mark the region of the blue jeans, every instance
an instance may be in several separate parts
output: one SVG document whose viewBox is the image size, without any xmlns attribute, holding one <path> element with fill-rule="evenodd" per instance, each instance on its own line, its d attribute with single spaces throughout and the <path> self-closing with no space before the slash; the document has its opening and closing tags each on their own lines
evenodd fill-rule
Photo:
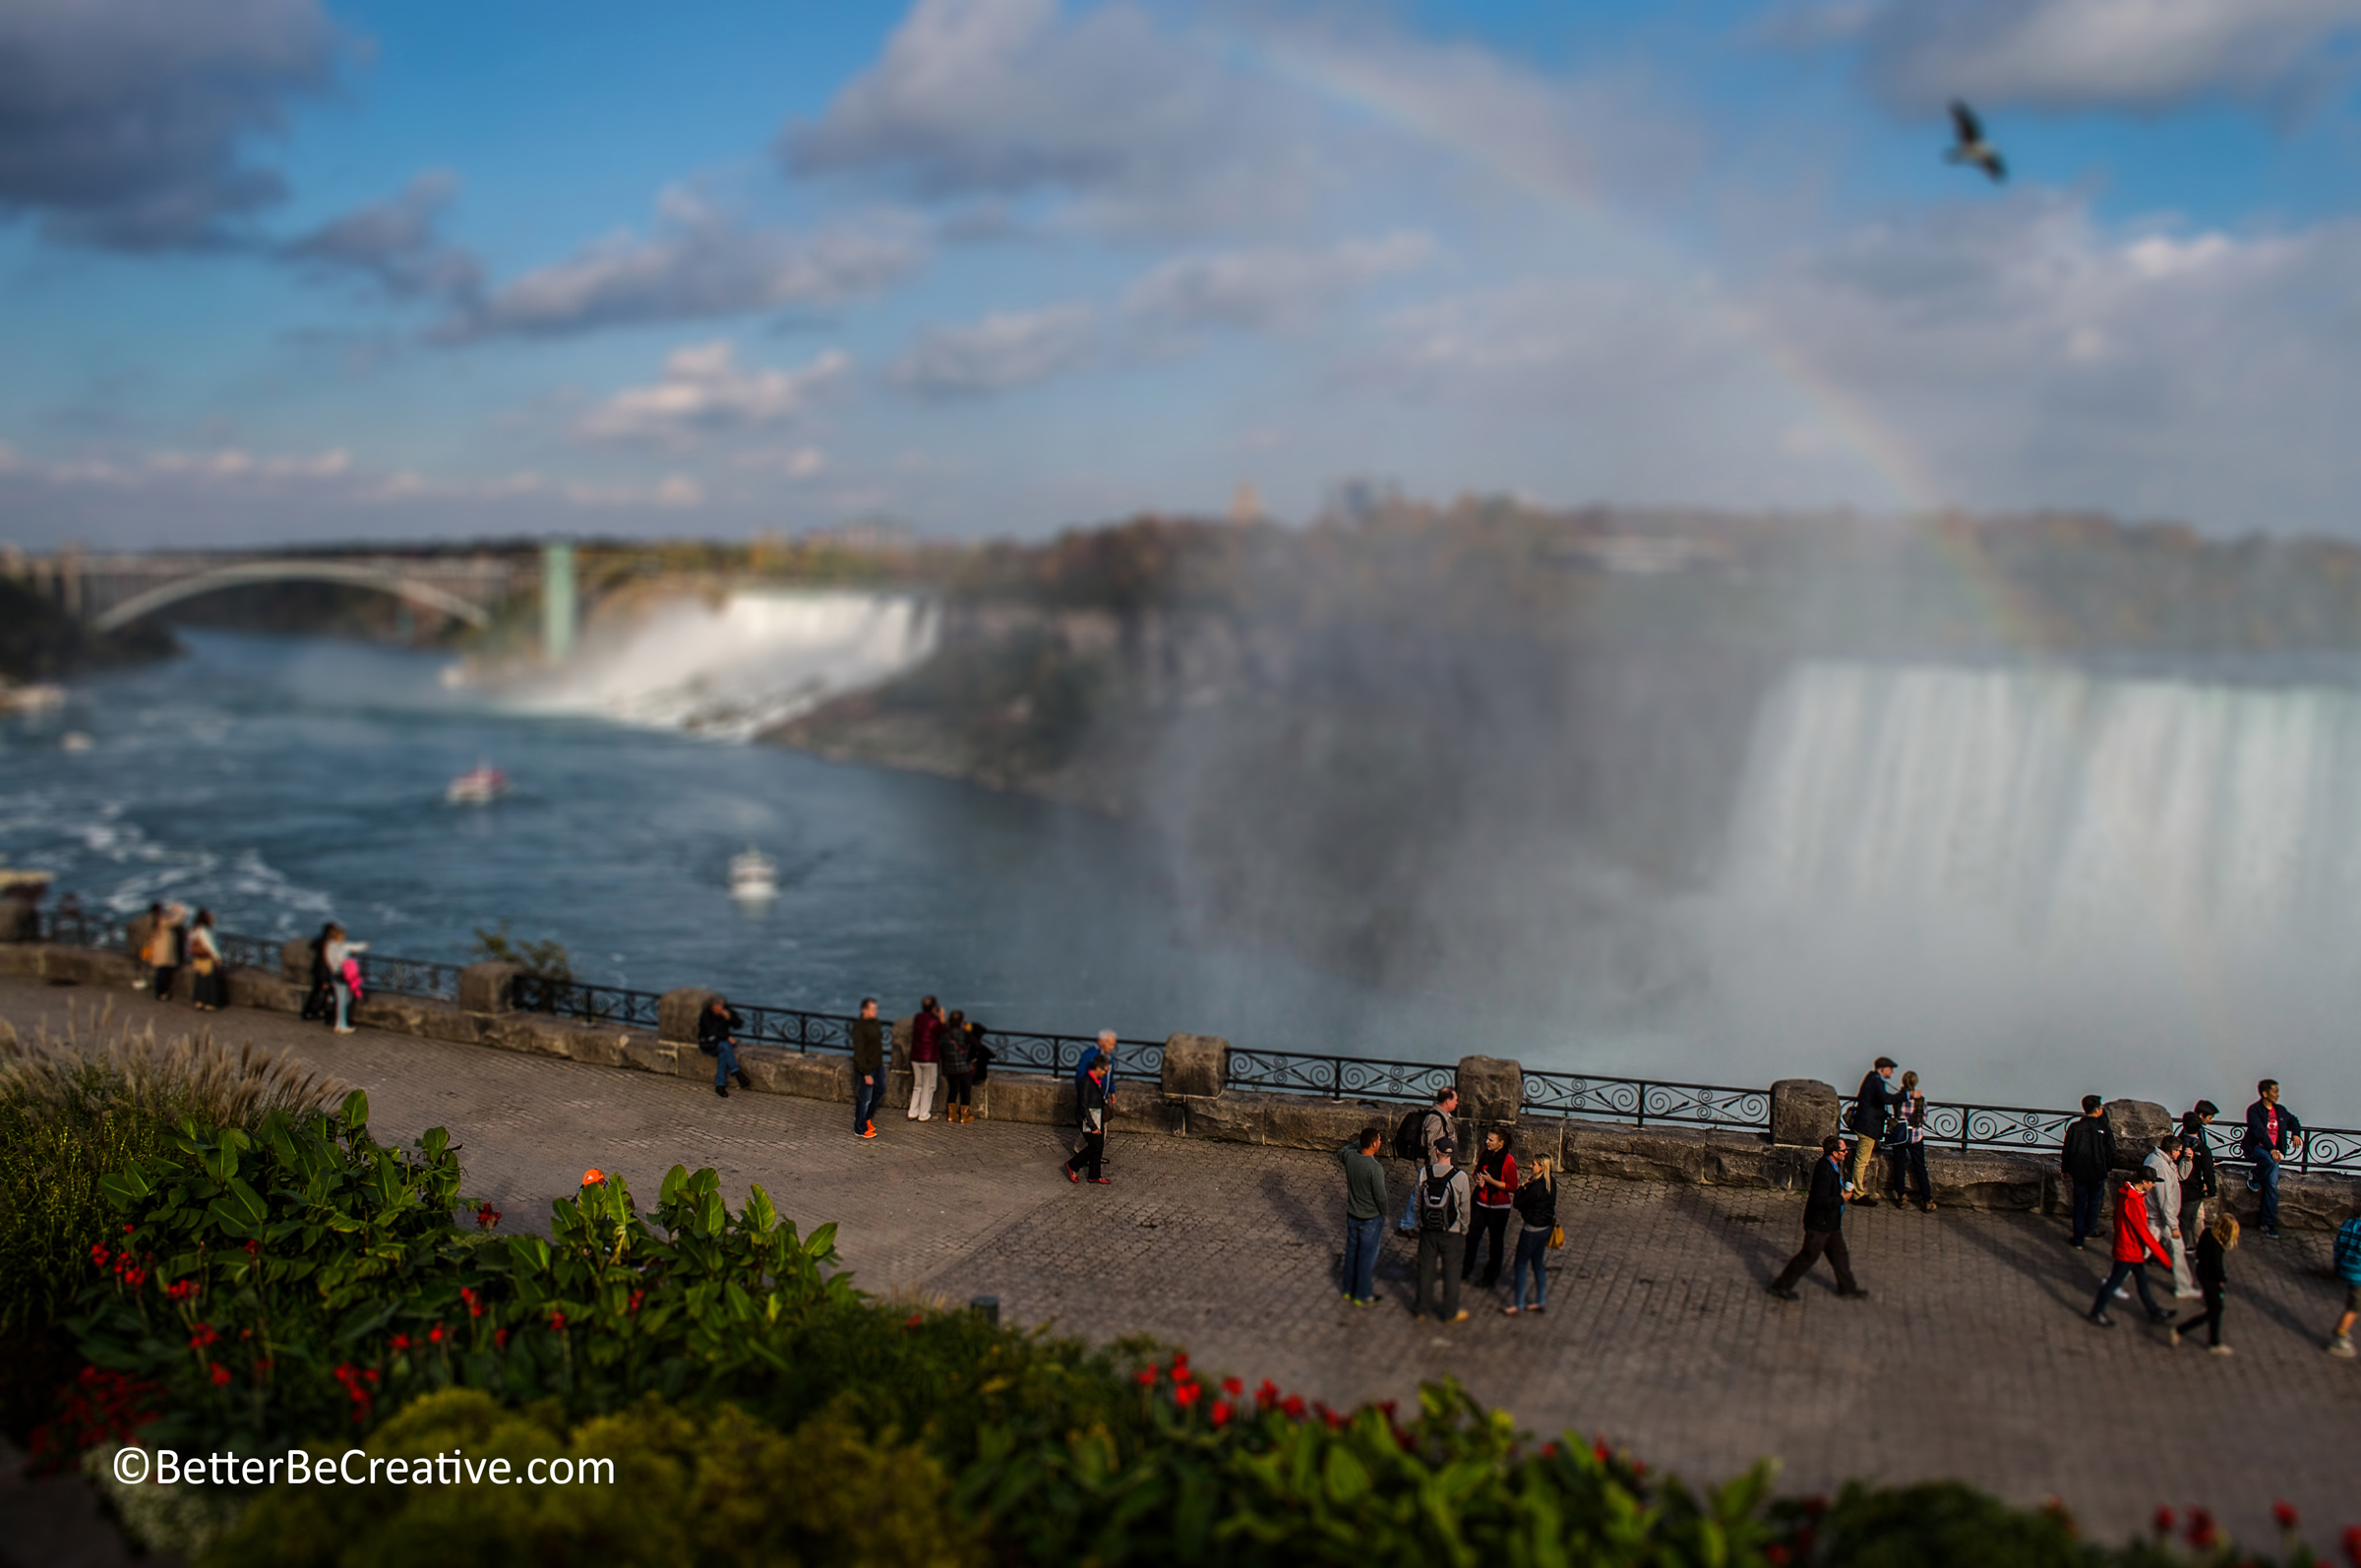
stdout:
<svg viewBox="0 0 2361 1568">
<path fill-rule="evenodd" d="M 1536 1306 L 1544 1306 L 1546 1299 L 1546 1280 L 1545 1257 L 1549 1232 L 1528 1228 L 1522 1231 L 1518 1239 L 1511 1268 L 1512 1301 L 1521 1310 L 1525 1305 L 1525 1282 L 1527 1267 L 1531 1266 Z"/>
<path fill-rule="evenodd" d="M 716 1043 L 716 1061 L 715 1088 L 725 1087 L 729 1077 L 739 1071 L 739 1065 L 732 1043 L 727 1038 Z"/>
<path fill-rule="evenodd" d="M 858 1081 L 862 1075 L 855 1073 L 854 1095 L 854 1129 L 857 1133 L 866 1131 L 882 1100 L 885 1075 L 882 1070 L 870 1076 L 872 1081 L 865 1083 Z"/>
<path fill-rule="evenodd" d="M 2276 1156 L 2262 1150 L 2256 1150 L 2254 1158 L 2253 1170 L 2260 1185 L 2261 1197 L 2261 1214 L 2260 1225 L 2267 1230 L 2275 1230 L 2278 1222 L 2278 1183 L 2280 1163 Z"/>
<path fill-rule="evenodd" d="M 2104 1311 L 2114 1292 L 2128 1280 L 2135 1285 L 2140 1300 L 2151 1318 L 2157 1318 L 2160 1310 L 2151 1293 L 2145 1263 L 2117 1261 L 2101 1287 L 2091 1308 L 2091 1316 Z"/>
<path fill-rule="evenodd" d="M 2101 1231 L 2106 1185 L 2104 1180 L 2089 1182 L 2074 1178 L 2072 1186 L 2073 1240 L 2079 1243 Z"/>
<path fill-rule="evenodd" d="M 347 984 L 340 979 L 333 982 L 334 1004 L 333 1025 L 338 1031 L 350 1028 L 349 1013 L 352 1001 L 352 993 Z"/>
<path fill-rule="evenodd" d="M 1373 1276 L 1382 1238 L 1383 1217 L 1379 1216 L 1366 1219 L 1348 1218 L 1344 1272 L 1345 1294 L 1356 1301 L 1366 1302 L 1374 1299 Z"/>
</svg>

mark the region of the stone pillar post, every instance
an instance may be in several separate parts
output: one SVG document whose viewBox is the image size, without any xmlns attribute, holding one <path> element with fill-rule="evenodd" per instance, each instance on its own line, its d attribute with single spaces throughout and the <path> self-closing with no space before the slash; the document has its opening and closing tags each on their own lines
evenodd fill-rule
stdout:
<svg viewBox="0 0 2361 1568">
<path fill-rule="evenodd" d="M 2178 1121 L 2166 1108 L 2158 1104 L 2119 1098 L 2106 1104 L 2105 1112 L 2114 1135 L 2115 1164 L 2118 1169 L 2129 1170 L 2142 1167 L 2162 1136 L 2177 1131 Z"/>
<path fill-rule="evenodd" d="M 1225 1091 L 1232 1045 L 1221 1037 L 1176 1033 L 1165 1042 L 1161 1084 L 1164 1095 L 1202 1098 L 1218 1097 Z"/>
<path fill-rule="evenodd" d="M 1521 1116 L 1523 1078 L 1521 1064 L 1513 1059 L 1479 1056 L 1463 1057 L 1458 1064 L 1455 1083 L 1459 1097 L 1458 1117 L 1478 1135 L 1493 1127 L 1512 1127 Z"/>
<path fill-rule="evenodd" d="M 1771 1140 L 1775 1145 L 1791 1145 L 1817 1149 L 1825 1137 L 1841 1130 L 1839 1125 L 1841 1103 L 1837 1089 L 1825 1082 L 1803 1079 L 1783 1079 L 1772 1084 L 1770 1113 Z"/>
<path fill-rule="evenodd" d="M 308 990 L 311 984 L 312 938 L 296 936 L 281 943 L 280 950 L 281 979 L 287 983 Z"/>
<path fill-rule="evenodd" d="M 469 1013 L 496 1014 L 510 1012 L 513 1007 L 513 989 L 515 979 L 523 972 L 518 965 L 499 962 L 481 962 L 465 966 L 461 971 L 458 988 L 458 1001 L 461 1008 Z"/>
<path fill-rule="evenodd" d="M 660 998 L 658 1039 L 662 1043 L 695 1046 L 697 1040 L 697 1020 L 718 994 L 712 991 L 698 988 L 679 988 L 664 993 Z"/>
</svg>

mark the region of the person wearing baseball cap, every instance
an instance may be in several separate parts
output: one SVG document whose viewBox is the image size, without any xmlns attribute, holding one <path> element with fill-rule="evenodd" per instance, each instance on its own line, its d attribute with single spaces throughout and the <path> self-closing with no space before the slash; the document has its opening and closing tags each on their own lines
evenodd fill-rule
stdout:
<svg viewBox="0 0 2361 1568">
<path fill-rule="evenodd" d="M 1417 1285 L 1413 1316 L 1423 1321 L 1433 1300 L 1444 1322 L 1464 1322 L 1470 1314 L 1460 1305 L 1460 1276 L 1473 1208 L 1472 1187 L 1467 1174 L 1454 1166 L 1455 1140 L 1447 1134 L 1433 1139 L 1428 1146 L 1428 1164 L 1413 1194 L 1414 1208 L 1418 1218 Z"/>
</svg>

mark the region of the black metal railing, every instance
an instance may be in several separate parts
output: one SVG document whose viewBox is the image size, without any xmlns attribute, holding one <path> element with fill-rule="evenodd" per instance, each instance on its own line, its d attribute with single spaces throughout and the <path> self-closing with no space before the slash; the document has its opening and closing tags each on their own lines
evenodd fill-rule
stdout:
<svg viewBox="0 0 2361 1568">
<path fill-rule="evenodd" d="M 1635 1080 L 1529 1070 L 1524 1073 L 1523 1106 L 1525 1111 L 1575 1118 L 1628 1120 L 1639 1126 L 1666 1123 L 1768 1133 L 1771 1117 L 1770 1090 L 1652 1080 Z"/>
<path fill-rule="evenodd" d="M 516 974 L 512 991 L 512 1004 L 518 1010 L 570 1017 L 599 1024 L 654 1029 L 659 1025 L 661 994 L 603 986 L 525 973 Z"/>
<path fill-rule="evenodd" d="M 1098 1043 L 1095 1036 L 987 1029 L 983 1040 L 992 1054 L 993 1068 L 1043 1071 L 1058 1077 L 1076 1070 L 1084 1054 Z M 1119 1038 L 1116 1043 L 1115 1071 L 1120 1077 L 1161 1076 L 1164 1062 L 1162 1042 Z"/>
<path fill-rule="evenodd" d="M 371 951 L 359 954 L 364 995 L 372 991 L 457 1002 L 460 967 L 437 962 L 412 959 Z M 275 951 L 271 959 L 271 967 L 277 965 Z"/>
<path fill-rule="evenodd" d="M 1231 1055 L 1227 1087 L 1311 1095 L 1337 1100 L 1430 1102 L 1436 1093 L 1456 1083 L 1455 1065 L 1233 1049 Z"/>
<path fill-rule="evenodd" d="M 1925 1143 L 1967 1151 L 1976 1149 L 2051 1154 L 2059 1152 L 2068 1128 L 2083 1116 L 2082 1112 L 1929 1102 L 1925 1108 Z M 2306 1128 L 2296 1154 L 2283 1163 L 2302 1174 L 2318 1171 L 2361 1172 L 2361 1131 L 2339 1128 Z M 2215 1123 L 2207 1133 L 2216 1165 L 2241 1170 L 2252 1164 L 2243 1149 L 2242 1123 L 2225 1127 Z M 1843 1124 L 1849 1130 L 1856 1097 L 1842 1098 Z"/>
<path fill-rule="evenodd" d="M 851 1051 L 851 1027 L 857 1020 L 854 1016 L 817 1013 L 806 1010 L 731 1002 L 744 1021 L 737 1032 L 740 1039 L 809 1053 L 813 1051 L 845 1052 Z"/>
</svg>

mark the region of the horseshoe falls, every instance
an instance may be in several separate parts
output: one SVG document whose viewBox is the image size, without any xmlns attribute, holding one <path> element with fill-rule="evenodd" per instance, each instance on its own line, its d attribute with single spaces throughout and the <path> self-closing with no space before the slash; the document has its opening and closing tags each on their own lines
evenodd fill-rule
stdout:
<svg viewBox="0 0 2361 1568">
<path fill-rule="evenodd" d="M 2361 999 L 2361 692 L 2317 676 L 2275 685 L 2187 675 L 2126 676 L 2064 668 L 1954 668 L 1813 662 L 1793 669 L 1761 708 L 1736 800 L 1721 885 L 1699 913 L 1712 975 L 1708 1025 L 1759 1060 L 1826 1061 L 1826 1074 L 1847 1090 L 1876 1054 L 1918 1067 L 1934 1097 L 2070 1106 L 2085 1092 L 2167 1099 L 2177 1112 L 2203 1094 L 2237 1113 L 2262 1075 L 2281 1078 L 2296 1114 L 2328 1121 L 2361 1109 L 2361 1072 L 2351 1041 Z"/>
</svg>

